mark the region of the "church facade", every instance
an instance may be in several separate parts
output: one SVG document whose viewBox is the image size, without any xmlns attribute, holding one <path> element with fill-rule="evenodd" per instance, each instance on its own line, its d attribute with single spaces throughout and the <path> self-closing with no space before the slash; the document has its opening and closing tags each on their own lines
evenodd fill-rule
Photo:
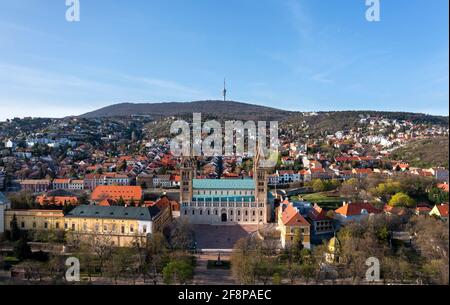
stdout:
<svg viewBox="0 0 450 305">
<path fill-rule="evenodd" d="M 193 160 L 183 160 L 180 171 L 181 176 L 180 195 L 180 216 L 192 224 L 205 224 L 222 225 L 245 224 L 263 224 L 268 222 L 271 217 L 271 210 L 268 198 L 268 182 L 266 169 L 260 168 L 255 168 L 253 174 L 253 179 L 195 179 Z"/>
</svg>

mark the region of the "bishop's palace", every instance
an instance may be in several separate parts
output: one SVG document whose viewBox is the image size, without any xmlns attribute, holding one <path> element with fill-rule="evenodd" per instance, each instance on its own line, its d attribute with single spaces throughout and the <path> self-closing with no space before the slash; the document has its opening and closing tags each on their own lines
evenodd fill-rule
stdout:
<svg viewBox="0 0 450 305">
<path fill-rule="evenodd" d="M 180 193 L 181 217 L 190 223 L 195 224 L 208 224 L 221 225 L 244 224 L 265 224 L 273 219 L 273 199 L 269 198 L 268 188 L 267 169 L 254 166 L 253 173 L 253 179 L 195 179 L 195 171 L 194 161 L 190 159 L 183 159 L 181 166 L 181 180 Z"/>
</svg>

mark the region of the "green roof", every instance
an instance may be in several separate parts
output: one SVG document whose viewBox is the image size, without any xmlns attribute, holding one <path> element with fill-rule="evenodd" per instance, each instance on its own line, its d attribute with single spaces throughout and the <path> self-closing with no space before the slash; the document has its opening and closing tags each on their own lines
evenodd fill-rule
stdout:
<svg viewBox="0 0 450 305">
<path fill-rule="evenodd" d="M 150 208 L 140 207 L 134 207 L 112 206 L 102 206 L 86 205 L 82 205 L 77 207 L 67 214 L 66 217 L 87 218 L 120 219 L 126 219 L 148 221 L 152 220 L 161 211 L 156 206 L 148 207 Z"/>
<path fill-rule="evenodd" d="M 198 201 L 201 202 L 205 201 L 210 202 L 217 202 L 222 201 L 220 202 L 225 202 L 229 201 L 230 202 L 243 202 L 241 201 L 248 202 L 255 202 L 255 197 L 253 196 L 232 196 L 222 195 L 224 196 L 218 195 L 214 195 L 210 196 L 204 195 L 195 195 L 193 199 Z"/>
<path fill-rule="evenodd" d="M 254 179 L 193 179 L 193 188 L 196 189 L 224 190 L 252 190 L 255 188 Z"/>
</svg>

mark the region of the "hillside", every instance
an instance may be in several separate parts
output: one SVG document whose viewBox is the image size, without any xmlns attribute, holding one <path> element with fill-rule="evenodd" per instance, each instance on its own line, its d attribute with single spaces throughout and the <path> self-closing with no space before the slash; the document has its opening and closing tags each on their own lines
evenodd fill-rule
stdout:
<svg viewBox="0 0 450 305">
<path fill-rule="evenodd" d="M 156 103 L 147 103 L 143 104 L 125 103 L 108 106 L 80 116 L 83 118 L 113 117 L 139 115 L 148 115 L 156 119 L 169 116 L 179 116 L 188 115 L 192 116 L 192 113 L 197 112 L 222 118 L 244 120 L 283 120 L 291 112 L 268 107 L 243 103 L 231 101 L 223 101 L 212 100 L 208 101 L 182 102 Z"/>
<path fill-rule="evenodd" d="M 395 160 L 407 160 L 411 166 L 427 168 L 428 167 L 442 166 L 448 168 L 449 164 L 449 137 L 442 137 L 440 138 L 435 138 L 415 140 L 400 148 L 399 148 L 392 153 L 391 158 Z"/>
</svg>

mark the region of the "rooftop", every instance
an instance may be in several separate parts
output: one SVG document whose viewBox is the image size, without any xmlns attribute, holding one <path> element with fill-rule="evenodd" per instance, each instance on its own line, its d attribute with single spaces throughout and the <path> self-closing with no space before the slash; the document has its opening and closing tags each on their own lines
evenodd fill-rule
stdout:
<svg viewBox="0 0 450 305">
<path fill-rule="evenodd" d="M 226 201 L 233 202 L 255 202 L 255 197 L 253 196 L 237 196 L 217 195 L 210 195 L 212 196 L 204 195 L 195 195 L 194 197 L 193 195 L 193 200 L 202 201 L 206 201 L 217 202 L 221 201 L 222 202 L 228 202 Z"/>
<path fill-rule="evenodd" d="M 224 190 L 254 190 L 255 186 L 253 179 L 193 179 L 193 188 L 196 189 Z"/>
<path fill-rule="evenodd" d="M 87 218 L 95 218 L 118 219 L 143 220 L 149 221 L 159 214 L 160 210 L 158 207 L 154 206 L 148 208 L 144 207 L 134 207 L 112 206 L 102 206 L 86 205 L 82 205 L 77 207 L 67 214 L 66 217 Z"/>
</svg>

